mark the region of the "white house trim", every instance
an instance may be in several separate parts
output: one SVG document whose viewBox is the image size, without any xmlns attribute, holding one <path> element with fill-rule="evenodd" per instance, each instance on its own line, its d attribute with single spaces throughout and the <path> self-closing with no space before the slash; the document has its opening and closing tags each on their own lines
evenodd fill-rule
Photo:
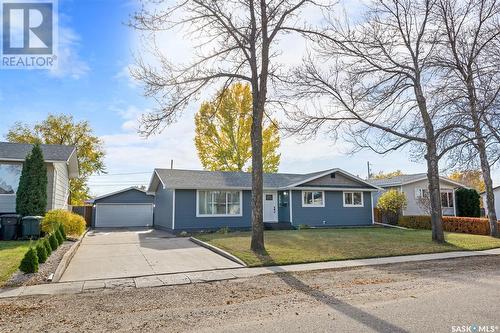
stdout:
<svg viewBox="0 0 500 333">
<path fill-rule="evenodd" d="M 293 224 L 293 212 L 292 205 L 293 207 L 292 194 L 292 190 L 289 190 L 289 201 L 290 217 L 290 223 Z"/>
<path fill-rule="evenodd" d="M 363 188 L 343 187 L 295 187 L 291 189 L 293 190 L 306 191 L 345 191 L 347 192 L 352 191 L 357 192 L 361 191 L 364 192 L 378 192 L 378 190 L 377 189 Z"/>
<path fill-rule="evenodd" d="M 136 190 L 144 193 L 148 195 L 153 195 L 155 194 L 151 194 L 143 190 L 132 186 L 130 187 L 103 195 L 93 198 L 92 201 L 93 201 L 108 197 L 118 194 L 126 192 L 130 190 Z"/>
<path fill-rule="evenodd" d="M 172 202 L 172 230 L 175 230 L 175 197 L 176 191 L 177 190 L 173 189 Z"/>
<path fill-rule="evenodd" d="M 163 182 L 156 169 L 155 169 L 152 175 L 148 186 L 147 193 L 147 194 L 151 194 L 155 193 L 156 190 L 154 191 L 151 190 L 151 188 L 153 181 L 155 177 L 155 175 L 158 179 L 160 184 L 162 184 L 163 189 L 166 189 L 166 186 L 164 182 Z"/>
<path fill-rule="evenodd" d="M 58 173 L 57 169 L 54 164 L 53 166 L 53 170 L 52 189 L 52 194 L 51 207 L 49 208 L 53 209 L 55 208 L 56 192 L 57 181 Z"/>
<path fill-rule="evenodd" d="M 468 187 L 465 185 L 458 182 L 456 182 L 450 179 L 446 178 L 440 176 L 439 178 L 441 182 L 447 182 L 454 185 L 464 188 L 470 189 L 470 187 Z M 427 177 L 424 177 L 420 178 L 404 182 L 403 182 L 395 185 L 406 185 L 417 182 L 423 181 L 429 179 Z M 392 186 L 387 186 L 390 187 Z"/>
<path fill-rule="evenodd" d="M 325 207 L 326 198 L 325 197 L 325 192 L 320 190 L 304 190 L 302 191 L 301 192 L 301 197 L 302 207 L 307 208 L 318 208 Z M 304 193 L 307 192 L 318 192 L 322 193 L 322 203 L 321 205 L 311 204 L 306 204 L 304 200 Z"/>
<path fill-rule="evenodd" d="M 302 181 L 295 183 L 292 184 L 287 187 L 292 188 L 293 188 L 319 178 L 323 177 L 332 173 L 340 173 L 359 182 L 369 186 L 378 190 L 382 190 L 383 189 L 362 179 L 343 170 L 338 168 L 334 168 L 326 171 L 320 174 L 313 177 L 308 178 Z"/>
<path fill-rule="evenodd" d="M 361 191 L 355 190 L 352 190 L 348 191 L 343 191 L 342 197 L 343 207 L 350 208 L 363 208 L 364 206 L 364 193 Z M 345 194 L 348 193 L 357 193 L 357 192 L 361 193 L 361 205 L 347 204 L 345 202 Z M 353 203 L 354 201 L 354 194 L 353 196 Z M 372 212 L 373 214 L 373 209 Z"/>
<path fill-rule="evenodd" d="M 214 217 L 242 217 L 243 215 L 243 195 L 242 190 L 238 190 L 216 189 L 197 189 L 196 192 L 196 217 L 209 217 L 207 218 Z M 240 201 L 239 199 L 240 207 L 240 213 L 238 214 L 200 214 L 199 209 L 199 192 L 202 191 L 238 191 L 239 193 Z M 227 196 L 226 199 L 227 201 Z"/>
<path fill-rule="evenodd" d="M 371 206 L 372 220 L 372 224 L 375 224 L 374 213 L 373 199 L 373 195 L 370 193 L 371 202 Z"/>
</svg>

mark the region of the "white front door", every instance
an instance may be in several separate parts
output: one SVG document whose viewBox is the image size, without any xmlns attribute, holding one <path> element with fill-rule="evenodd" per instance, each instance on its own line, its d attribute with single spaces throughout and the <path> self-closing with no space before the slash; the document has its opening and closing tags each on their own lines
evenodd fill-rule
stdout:
<svg viewBox="0 0 500 333">
<path fill-rule="evenodd" d="M 263 212 L 263 218 L 264 222 L 278 222 L 278 216 L 277 197 L 277 193 L 275 192 L 264 192 L 263 195 L 264 195 Z"/>
</svg>

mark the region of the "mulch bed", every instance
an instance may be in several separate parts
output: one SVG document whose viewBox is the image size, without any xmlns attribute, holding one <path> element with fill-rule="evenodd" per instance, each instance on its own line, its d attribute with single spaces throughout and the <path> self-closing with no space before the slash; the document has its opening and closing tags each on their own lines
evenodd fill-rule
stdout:
<svg viewBox="0 0 500 333">
<path fill-rule="evenodd" d="M 75 241 L 66 241 L 54 251 L 52 253 L 45 263 L 39 265 L 39 272 L 31 274 L 26 274 L 18 270 L 17 272 L 13 274 L 11 278 L 7 281 L 3 287 L 15 287 L 33 285 L 45 283 L 49 282 L 48 277 L 55 272 L 64 254 L 71 248 Z"/>
</svg>

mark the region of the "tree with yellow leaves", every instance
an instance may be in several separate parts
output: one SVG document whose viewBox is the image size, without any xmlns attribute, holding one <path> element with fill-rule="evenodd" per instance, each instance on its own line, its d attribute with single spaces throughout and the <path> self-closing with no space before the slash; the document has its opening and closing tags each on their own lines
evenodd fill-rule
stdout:
<svg viewBox="0 0 500 333">
<path fill-rule="evenodd" d="M 460 171 L 456 170 L 450 174 L 449 178 L 465 185 L 476 190 L 480 193 L 485 191 L 485 183 L 483 179 L 482 172 L 481 170 L 462 170 Z"/>
<path fill-rule="evenodd" d="M 201 162 L 204 168 L 209 170 L 232 171 L 250 171 L 252 155 L 251 148 L 252 104 L 252 94 L 249 84 L 236 83 L 219 92 L 213 100 L 203 103 L 195 117 L 195 145 Z M 279 132 L 275 121 L 270 120 L 264 123 L 262 134 L 263 138 L 263 171 L 270 173 L 279 171 L 280 155 L 278 151 L 280 144 Z"/>
</svg>

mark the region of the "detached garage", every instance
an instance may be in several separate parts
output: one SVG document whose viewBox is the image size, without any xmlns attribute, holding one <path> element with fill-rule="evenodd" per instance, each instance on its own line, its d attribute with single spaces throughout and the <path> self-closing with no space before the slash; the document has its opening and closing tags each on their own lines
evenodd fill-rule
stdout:
<svg viewBox="0 0 500 333">
<path fill-rule="evenodd" d="M 154 196 L 146 194 L 146 192 L 136 188 L 128 188 L 126 189 L 98 197 L 93 200 L 93 227 L 98 228 L 115 228 L 138 227 L 153 227 L 153 221 Z"/>
</svg>

